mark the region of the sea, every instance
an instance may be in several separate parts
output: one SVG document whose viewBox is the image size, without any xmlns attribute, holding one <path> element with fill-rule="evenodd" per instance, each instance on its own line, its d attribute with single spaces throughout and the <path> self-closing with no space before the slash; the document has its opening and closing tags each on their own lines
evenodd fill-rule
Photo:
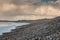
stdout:
<svg viewBox="0 0 60 40">
<path fill-rule="evenodd" d="M 27 25 L 31 23 L 19 22 L 0 22 L 0 35 L 4 34 L 2 33 L 10 32 L 12 30 L 10 29 L 14 29 L 18 26 Z"/>
</svg>

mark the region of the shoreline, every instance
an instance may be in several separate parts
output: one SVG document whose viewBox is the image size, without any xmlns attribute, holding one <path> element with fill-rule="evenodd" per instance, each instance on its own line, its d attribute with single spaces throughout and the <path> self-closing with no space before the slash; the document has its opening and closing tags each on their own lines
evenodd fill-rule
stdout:
<svg viewBox="0 0 60 40">
<path fill-rule="evenodd" d="M 17 28 L 16 29 L 11 30 L 11 32 L 8 32 L 8 33 L 3 33 L 2 37 L 0 37 L 0 39 L 5 40 L 5 39 L 8 40 L 9 39 L 9 40 L 27 40 L 28 39 L 28 40 L 31 40 L 34 39 L 38 37 L 39 40 L 41 36 L 43 39 L 46 40 L 46 39 L 49 40 L 50 38 L 52 39 L 52 38 L 55 39 L 56 36 L 56 39 L 60 38 L 60 27 L 59 26 L 60 25 L 59 19 L 60 20 L 60 17 L 59 18 L 55 18 L 50 20 L 42 20 L 42 21 L 37 21 L 37 22 L 32 23 L 28 25 L 23 25 L 23 26 L 17 26 Z M 57 32 L 57 31 L 59 31 Z M 58 33 L 58 34 L 57 33 Z M 58 37 L 59 36 L 59 37 Z M 49 39 L 48 38 L 49 38 Z"/>
<path fill-rule="evenodd" d="M 15 22 L 14 24 L 9 26 L 9 25 L 1 27 L 0 28 L 0 35 L 3 33 L 9 32 L 13 29 L 14 29 L 18 26 L 29 25 L 28 24 L 30 23 L 18 23 L 16 24 Z M 20 24 L 21 25 L 19 25 L 19 24 Z"/>
</svg>

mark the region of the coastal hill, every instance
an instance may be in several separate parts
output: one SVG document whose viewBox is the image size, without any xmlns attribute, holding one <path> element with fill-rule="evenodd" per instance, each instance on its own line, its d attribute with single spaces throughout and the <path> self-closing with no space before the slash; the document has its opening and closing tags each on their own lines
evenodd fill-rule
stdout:
<svg viewBox="0 0 60 40">
<path fill-rule="evenodd" d="M 60 16 L 52 19 L 43 19 L 39 20 L 31 21 L 32 23 L 27 25 L 19 26 L 16 27 L 16 29 L 12 29 L 11 32 L 3 33 L 3 35 L 0 35 L 0 40 L 60 40 Z"/>
</svg>

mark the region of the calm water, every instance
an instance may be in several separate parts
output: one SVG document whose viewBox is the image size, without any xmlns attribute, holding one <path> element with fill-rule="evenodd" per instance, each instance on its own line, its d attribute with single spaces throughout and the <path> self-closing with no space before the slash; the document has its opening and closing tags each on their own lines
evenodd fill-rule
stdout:
<svg viewBox="0 0 60 40">
<path fill-rule="evenodd" d="M 2 33 L 9 32 L 12 30 L 10 29 L 15 29 L 17 25 L 18 26 L 27 25 L 30 23 L 20 23 L 8 22 L 0 22 L 0 35 L 2 35 Z"/>
</svg>

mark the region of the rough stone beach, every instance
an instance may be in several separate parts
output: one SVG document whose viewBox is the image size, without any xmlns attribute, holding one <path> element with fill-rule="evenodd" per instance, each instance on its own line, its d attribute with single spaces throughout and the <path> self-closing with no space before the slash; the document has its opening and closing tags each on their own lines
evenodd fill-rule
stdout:
<svg viewBox="0 0 60 40">
<path fill-rule="evenodd" d="M 60 40 L 60 17 L 55 17 L 57 18 L 49 19 L 45 19 L 37 20 L 33 22 L 32 20 L 31 23 L 31 24 L 21 26 L 17 26 L 16 29 L 12 29 L 11 32 L 3 33 L 3 35 L 0 35 L 0 40 Z"/>
</svg>

